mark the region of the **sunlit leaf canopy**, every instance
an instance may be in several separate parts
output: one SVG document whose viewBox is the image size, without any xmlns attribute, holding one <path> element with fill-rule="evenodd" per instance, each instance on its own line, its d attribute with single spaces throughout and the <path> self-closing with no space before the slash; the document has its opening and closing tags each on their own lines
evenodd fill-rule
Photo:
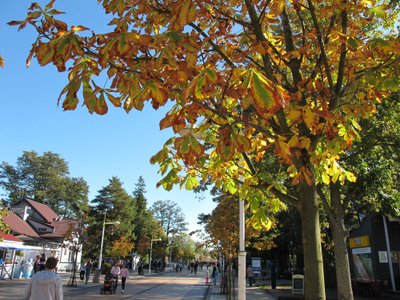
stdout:
<svg viewBox="0 0 400 300">
<path fill-rule="evenodd" d="M 128 112 L 133 109 L 142 110 L 147 101 L 156 109 L 171 102 L 173 107 L 160 122 L 160 129 L 171 128 L 177 134 L 188 128 L 185 134 L 176 136 L 167 141 L 161 151 L 152 157 L 151 162 L 158 163 L 163 177 L 159 184 L 169 190 L 176 184 L 190 189 L 198 185 L 198 180 L 209 180 L 230 193 L 240 193 L 253 201 L 260 201 L 277 196 L 285 198 L 286 191 L 281 182 L 266 182 L 254 164 L 273 151 L 285 165 L 294 185 L 305 183 L 310 184 L 355 180 L 354 175 L 342 168 L 338 160 L 342 152 L 350 148 L 359 131 L 358 120 L 374 113 L 376 104 L 399 86 L 399 60 L 400 44 L 397 32 L 393 31 L 398 12 L 392 9 L 389 1 L 295 1 L 270 0 L 266 1 L 194 1 L 190 0 L 164 1 L 103 0 L 99 2 L 108 14 L 113 15 L 109 32 L 95 33 L 89 30 L 91 24 L 67 24 L 61 21 L 62 13 L 55 9 L 55 0 L 42 7 L 36 3 L 31 4 L 26 20 L 9 22 L 21 29 L 29 24 L 36 27 L 38 35 L 27 60 L 27 66 L 34 56 L 42 66 L 53 63 L 60 72 L 68 71 L 68 82 L 59 97 L 59 102 L 65 110 L 74 110 L 81 101 L 91 113 L 106 114 L 110 105 L 121 107 Z M 104 73 L 109 77 L 106 83 L 100 75 Z M 274 210 L 280 208 L 272 201 Z"/>
</svg>

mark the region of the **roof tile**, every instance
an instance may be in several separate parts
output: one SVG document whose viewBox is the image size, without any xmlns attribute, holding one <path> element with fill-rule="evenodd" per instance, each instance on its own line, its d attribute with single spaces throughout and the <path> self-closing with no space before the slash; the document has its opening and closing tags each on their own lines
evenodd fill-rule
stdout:
<svg viewBox="0 0 400 300">
<path fill-rule="evenodd" d="M 66 219 L 62 219 L 60 220 L 56 220 L 49 224 L 50 226 L 54 227 L 54 229 L 52 233 L 46 233 L 39 235 L 42 237 L 47 237 L 45 238 L 52 237 L 65 237 L 68 233 L 71 227 L 75 227 L 76 226 L 78 222 L 77 220 Z"/>
<path fill-rule="evenodd" d="M 13 212 L 9 211 L 7 215 L 3 217 L 3 221 L 9 226 L 12 231 L 18 234 L 24 235 L 32 237 L 39 237 L 37 233 L 34 231 L 30 225 L 15 214 Z"/>
<path fill-rule="evenodd" d="M 40 214 L 41 214 L 46 221 L 47 222 L 49 223 L 56 219 L 60 217 L 47 205 L 33 200 L 28 199 L 24 199 Z"/>
</svg>

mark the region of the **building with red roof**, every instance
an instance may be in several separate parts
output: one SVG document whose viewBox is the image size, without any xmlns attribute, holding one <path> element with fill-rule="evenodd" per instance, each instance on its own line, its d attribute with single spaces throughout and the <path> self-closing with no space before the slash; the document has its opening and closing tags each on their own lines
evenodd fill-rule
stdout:
<svg viewBox="0 0 400 300">
<path fill-rule="evenodd" d="M 24 237 L 33 238 L 38 238 L 39 236 L 36 232 L 27 222 L 11 211 L 9 211 L 7 215 L 3 217 L 3 221 L 8 225 L 12 233 L 16 236 L 20 236 L 23 241 Z M 28 240 L 30 239 L 26 239 L 24 240 Z"/>
<path fill-rule="evenodd" d="M 8 225 L 11 231 L 11 236 L 24 242 L 25 248 L 21 249 L 27 249 L 30 247 L 35 251 L 28 251 L 28 256 L 24 259 L 32 259 L 38 254 L 44 253 L 48 256 L 55 256 L 59 257 L 59 262 L 58 269 L 61 270 L 71 268 L 76 253 L 72 253 L 82 246 L 77 247 L 75 242 L 74 247 L 70 246 L 74 243 L 71 241 L 77 238 L 77 228 L 79 224 L 78 220 L 70 219 L 63 219 L 47 205 L 33 200 L 25 198 L 16 204 L 10 207 L 9 213 L 3 217 L 3 221 Z M 81 249 L 76 257 L 80 261 Z"/>
</svg>

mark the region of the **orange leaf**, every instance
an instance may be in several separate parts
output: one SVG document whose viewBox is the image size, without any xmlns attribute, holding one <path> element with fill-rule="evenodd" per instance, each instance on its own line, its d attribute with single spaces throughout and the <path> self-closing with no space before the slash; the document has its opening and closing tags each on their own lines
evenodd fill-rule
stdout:
<svg viewBox="0 0 400 300">
<path fill-rule="evenodd" d="M 117 48 L 116 50 L 119 55 L 124 56 L 128 54 L 130 50 L 130 44 L 129 44 L 127 39 L 126 32 L 121 32 L 118 41 L 117 45 L 116 43 Z"/>
<path fill-rule="evenodd" d="M 51 9 L 52 8 L 53 8 L 55 1 L 56 0 L 52 0 L 48 3 L 47 3 L 44 9 L 47 10 Z"/>
<path fill-rule="evenodd" d="M 307 172 L 302 171 L 302 173 L 303 177 L 308 185 L 311 186 L 313 182 L 312 181 L 311 175 L 310 177 L 307 173 Z"/>
<path fill-rule="evenodd" d="M 149 94 L 152 99 L 156 101 L 158 103 L 154 103 L 154 101 L 153 102 L 152 104 L 157 106 L 158 107 L 164 105 L 168 100 L 168 92 L 165 88 L 158 84 L 152 81 L 150 82 L 149 82 L 147 86 L 149 90 L 150 94 Z"/>
<path fill-rule="evenodd" d="M 193 12 L 194 12 L 191 8 L 191 1 L 189 0 L 185 0 L 187 1 L 178 2 L 178 4 L 172 9 L 173 13 L 171 17 L 171 21 L 170 28 L 173 31 L 178 32 L 183 30 L 184 25 L 186 25 L 193 17 Z"/>
<path fill-rule="evenodd" d="M 242 152 L 241 153 L 249 151 L 251 147 L 251 140 L 246 137 L 247 136 L 241 135 L 237 135 L 235 140 L 235 144 L 238 152 Z"/>
<path fill-rule="evenodd" d="M 222 139 L 218 142 L 216 149 L 216 150 L 218 154 L 223 160 L 228 161 L 232 159 L 235 154 L 235 149 L 233 146 L 232 140 L 230 138 L 226 137 Z"/>
<path fill-rule="evenodd" d="M 99 97 L 100 98 L 97 98 L 95 102 L 95 106 L 94 108 L 96 113 L 100 115 L 103 115 L 107 113 L 108 112 L 108 108 L 106 103 L 105 98 L 103 93 L 101 93 Z"/>
<path fill-rule="evenodd" d="M 167 114 L 160 122 L 160 130 L 170 127 L 171 127 L 176 117 L 174 114 Z"/>
<path fill-rule="evenodd" d="M 120 107 L 121 105 L 121 97 L 115 97 L 111 94 L 110 93 L 106 93 L 107 96 L 109 101 L 116 107 Z"/>
<path fill-rule="evenodd" d="M 290 151 L 288 145 L 284 141 L 279 139 L 275 145 L 275 151 L 279 157 L 280 156 L 286 163 L 290 163 L 291 160 L 290 155 Z"/>
<path fill-rule="evenodd" d="M 66 110 L 75 110 L 79 101 L 78 101 L 77 97 L 74 97 L 68 94 L 62 104 L 63 109 Z"/>
</svg>

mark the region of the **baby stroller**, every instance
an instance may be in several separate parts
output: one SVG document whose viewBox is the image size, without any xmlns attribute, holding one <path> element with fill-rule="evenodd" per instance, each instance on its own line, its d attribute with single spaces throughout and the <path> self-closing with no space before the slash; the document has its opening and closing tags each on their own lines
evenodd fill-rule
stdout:
<svg viewBox="0 0 400 300">
<path fill-rule="evenodd" d="M 107 274 L 104 279 L 104 283 L 103 286 L 100 291 L 100 294 L 105 294 L 107 292 L 111 293 L 109 294 L 114 294 L 115 291 L 114 290 L 115 282 L 111 274 Z"/>
</svg>

